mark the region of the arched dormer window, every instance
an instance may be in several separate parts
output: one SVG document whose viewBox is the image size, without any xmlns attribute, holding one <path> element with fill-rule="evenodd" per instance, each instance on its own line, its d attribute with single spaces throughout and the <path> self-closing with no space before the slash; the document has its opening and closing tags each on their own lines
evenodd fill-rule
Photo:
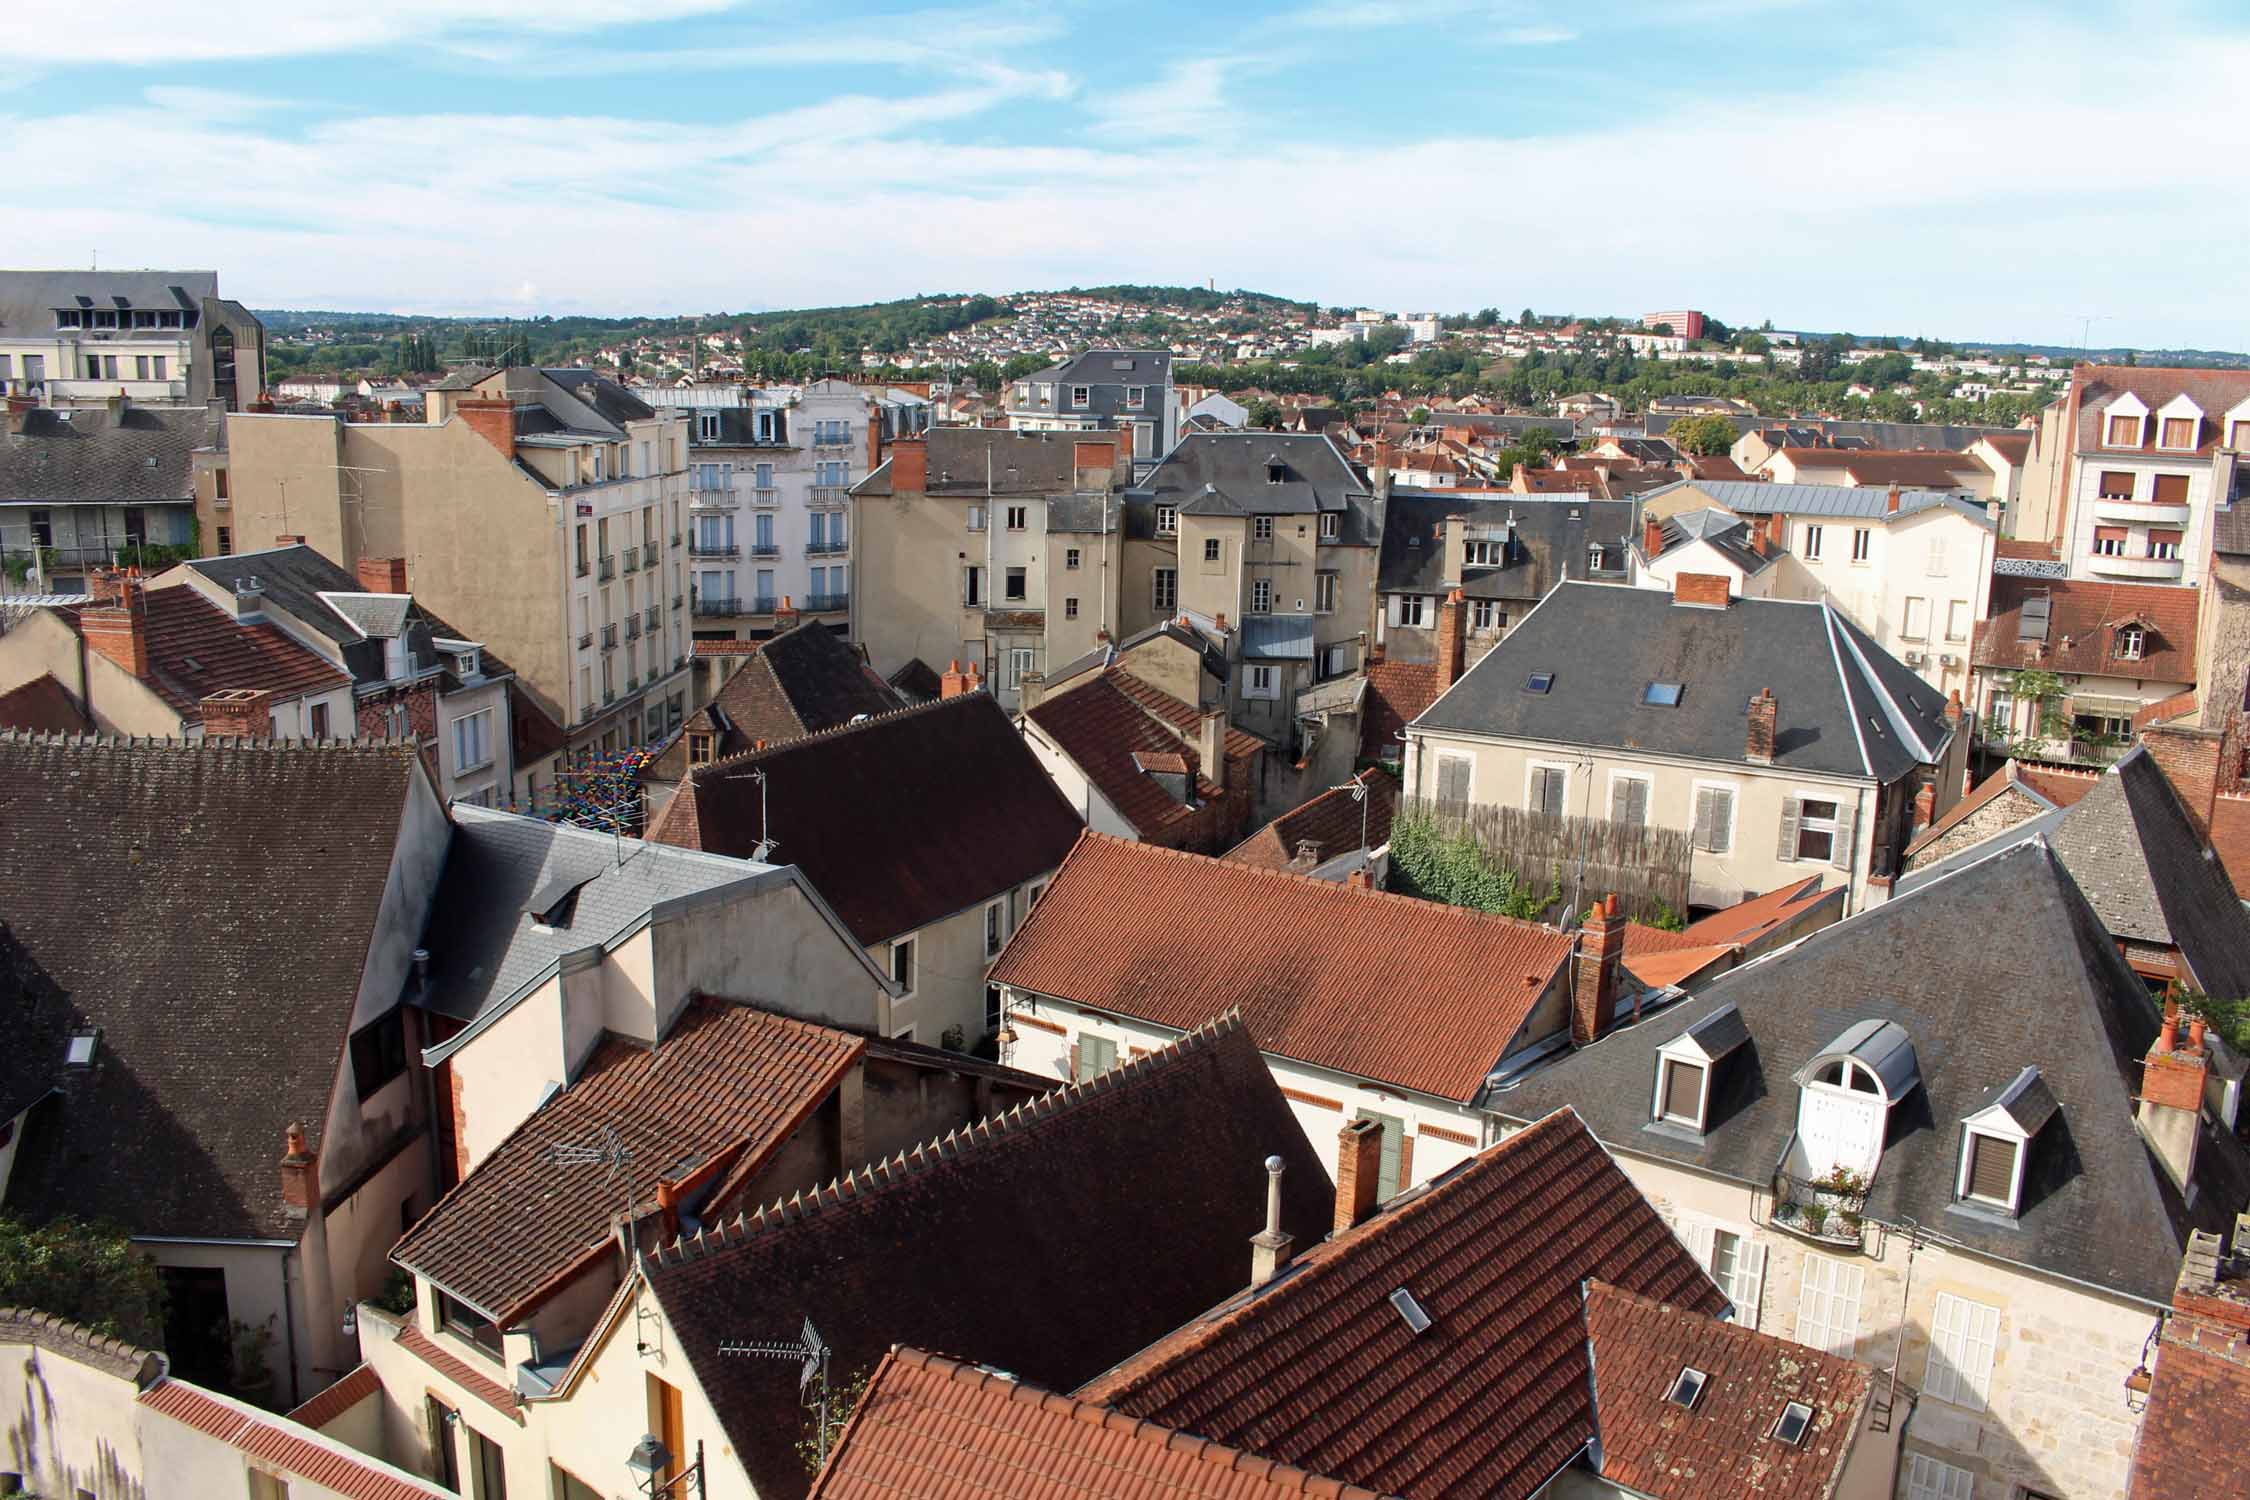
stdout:
<svg viewBox="0 0 2250 1500">
<path fill-rule="evenodd" d="M 1891 1110 L 1920 1084 L 1918 1061 L 1908 1033 L 1895 1022 L 1867 1020 L 1856 1023 L 1819 1052 L 1797 1075 L 1800 1091 L 1797 1137 L 1792 1146 L 1790 1172 L 1811 1182 L 1840 1169 L 1871 1180 L 1879 1166 Z"/>
</svg>

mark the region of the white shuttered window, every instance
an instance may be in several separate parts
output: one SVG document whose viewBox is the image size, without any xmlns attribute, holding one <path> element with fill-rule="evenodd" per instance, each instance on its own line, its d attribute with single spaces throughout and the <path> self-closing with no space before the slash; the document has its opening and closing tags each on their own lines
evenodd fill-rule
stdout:
<svg viewBox="0 0 2250 1500">
<path fill-rule="evenodd" d="M 1848 1357 L 1854 1352 L 1865 1276 L 1863 1267 L 1809 1254 L 1805 1259 L 1796 1333 L 1798 1342 Z"/>
<path fill-rule="evenodd" d="M 1932 1322 L 1931 1351 L 1923 1385 L 1923 1394 L 1974 1410 L 1986 1407 L 1995 1358 L 2000 1316 L 1999 1309 L 1950 1294 L 1938 1295 Z"/>
<path fill-rule="evenodd" d="M 1907 1454 L 1907 1500 L 1974 1500 L 1972 1475 L 1966 1471 L 1922 1454 Z"/>
</svg>

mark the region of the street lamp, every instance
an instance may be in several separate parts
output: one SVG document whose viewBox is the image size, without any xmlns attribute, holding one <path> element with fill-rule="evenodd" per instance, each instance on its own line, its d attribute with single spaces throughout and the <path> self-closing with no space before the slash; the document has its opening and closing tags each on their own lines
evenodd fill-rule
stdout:
<svg viewBox="0 0 2250 1500">
<path fill-rule="evenodd" d="M 653 1500 L 666 1500 L 674 1495 L 687 1493 L 679 1487 L 691 1476 L 695 1479 L 694 1494 L 701 1500 L 704 1494 L 703 1444 L 698 1440 L 695 1461 L 668 1480 L 662 1477 L 674 1462 L 674 1457 L 663 1442 L 653 1433 L 645 1433 L 626 1460 L 627 1470 L 634 1475 L 636 1486 Z"/>
</svg>

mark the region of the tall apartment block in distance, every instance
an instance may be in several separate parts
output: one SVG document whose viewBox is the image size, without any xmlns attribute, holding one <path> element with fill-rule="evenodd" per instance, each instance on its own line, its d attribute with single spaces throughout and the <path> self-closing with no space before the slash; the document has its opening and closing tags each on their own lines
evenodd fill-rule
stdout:
<svg viewBox="0 0 2250 1500">
<path fill-rule="evenodd" d="M 229 410 L 244 410 L 262 393 L 265 372 L 265 328 L 245 306 L 220 298 L 214 271 L 61 271 L 0 271 L 0 390 L 52 406 L 97 405 L 121 395 L 136 403 L 163 405 L 223 400 Z"/>
</svg>

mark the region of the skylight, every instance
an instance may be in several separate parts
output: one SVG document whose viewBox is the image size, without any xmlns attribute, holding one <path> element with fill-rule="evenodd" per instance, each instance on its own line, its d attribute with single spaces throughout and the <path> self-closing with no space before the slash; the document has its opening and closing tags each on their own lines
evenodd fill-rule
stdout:
<svg viewBox="0 0 2250 1500">
<path fill-rule="evenodd" d="M 1683 684 L 1677 682 L 1651 681 L 1644 689 L 1641 702 L 1646 705 L 1671 707 L 1680 703 L 1684 689 Z"/>
<path fill-rule="evenodd" d="M 1530 674 L 1525 684 L 1525 691 L 1537 694 L 1547 694 L 1551 689 L 1555 679 L 1555 673 L 1542 671 Z"/>
<path fill-rule="evenodd" d="M 94 1033 L 86 1032 L 72 1035 L 68 1041 L 65 1060 L 67 1065 L 77 1067 L 86 1067 L 92 1064 L 97 1039 Z"/>
<path fill-rule="evenodd" d="M 1691 1367 L 1683 1367 L 1668 1393 L 1666 1399 L 1685 1408 L 1693 1409 L 1708 1379 L 1706 1373 Z"/>
<path fill-rule="evenodd" d="M 1785 1404 L 1772 1435 L 1777 1440 L 1793 1446 L 1802 1446 L 1812 1421 L 1813 1411 L 1809 1405 L 1799 1402 L 1790 1402 Z"/>
<path fill-rule="evenodd" d="M 1431 1319 L 1409 1291 L 1403 1287 L 1393 1291 L 1388 1299 L 1401 1316 L 1412 1333 L 1419 1335 L 1431 1327 Z"/>
</svg>

